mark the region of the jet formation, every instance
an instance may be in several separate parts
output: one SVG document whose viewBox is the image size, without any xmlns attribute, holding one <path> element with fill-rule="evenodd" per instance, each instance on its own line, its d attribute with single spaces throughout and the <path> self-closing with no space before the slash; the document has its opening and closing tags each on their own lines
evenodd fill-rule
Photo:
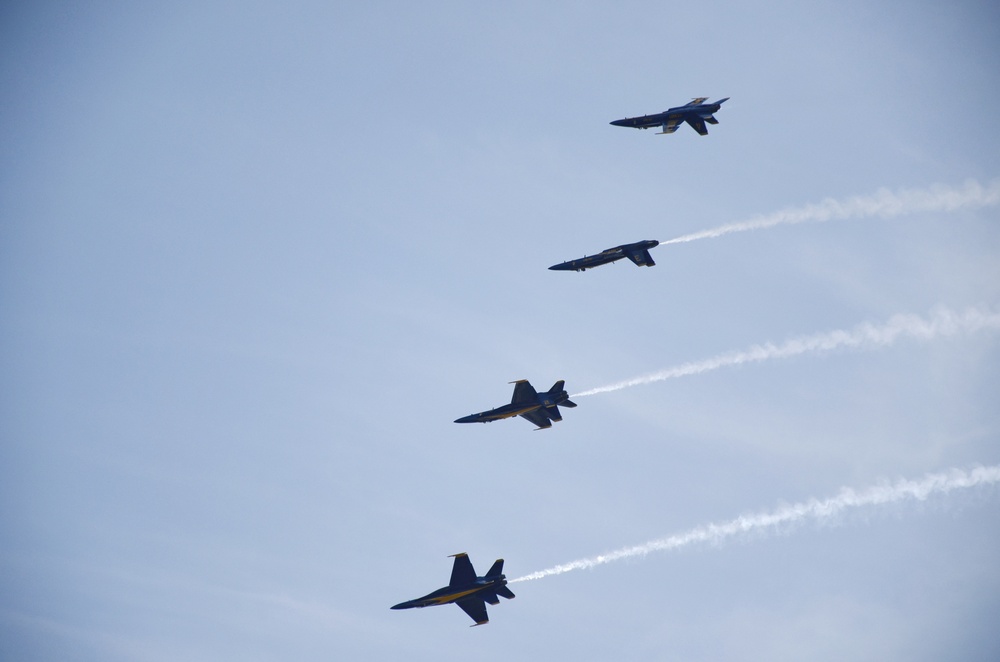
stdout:
<svg viewBox="0 0 1000 662">
<path fill-rule="evenodd" d="M 507 582 L 503 571 L 504 559 L 497 559 L 485 576 L 478 578 L 467 553 L 453 554 L 454 562 L 449 585 L 422 597 L 395 605 L 390 609 L 399 610 L 455 603 L 475 621 L 475 625 L 482 625 L 489 622 L 486 603 L 494 605 L 499 604 L 499 595 L 509 600 L 515 597 L 512 591 L 506 587 Z"/>
<path fill-rule="evenodd" d="M 454 603 L 473 619 L 476 625 L 483 625 L 489 622 L 486 604 L 497 605 L 500 597 L 512 600 L 515 596 L 507 586 L 507 581 L 503 572 L 504 559 L 497 559 L 484 577 L 477 576 L 468 555 L 461 553 L 453 555 L 454 562 L 449 585 L 419 598 L 394 605 L 391 609 L 398 610 Z M 552 422 L 563 420 L 558 406 L 576 408 L 564 387 L 564 380 L 559 380 L 546 392 L 538 393 L 527 380 L 516 380 L 511 404 L 456 419 L 456 423 L 485 423 L 520 415 L 540 429 L 551 428 Z M 692 99 L 690 103 L 657 114 L 612 121 L 612 125 L 645 129 L 657 126 L 662 127 L 661 135 L 675 132 L 682 122 L 686 122 L 700 135 L 707 135 L 706 123 L 719 124 L 714 115 L 728 98 L 705 104 L 706 97 Z M 648 250 L 659 245 L 657 240 L 644 240 L 607 249 L 597 254 L 553 265 L 548 269 L 560 271 L 579 271 L 614 262 L 627 257 L 638 266 L 655 266 Z"/>
<path fill-rule="evenodd" d="M 577 405 L 571 401 L 564 387 L 564 380 L 557 381 L 548 392 L 538 393 L 527 379 L 510 382 L 515 385 L 511 403 L 497 408 L 456 419 L 454 423 L 485 423 L 516 416 L 520 416 L 537 426 L 536 429 L 543 429 L 551 427 L 553 421 L 562 421 L 562 416 L 558 407 L 575 408 Z"/>
<path fill-rule="evenodd" d="M 723 103 L 730 98 L 724 98 L 712 103 L 704 103 L 708 97 L 694 98 L 689 104 L 668 109 L 661 113 L 612 121 L 611 125 L 644 129 L 661 125 L 662 129 L 657 135 L 669 134 L 675 132 L 682 122 L 686 122 L 698 133 L 703 136 L 708 134 L 706 123 L 713 124 L 718 124 L 718 120 L 714 118 L 714 113 L 719 111 Z"/>
<path fill-rule="evenodd" d="M 565 262 L 551 266 L 549 270 L 560 270 L 564 271 L 573 270 L 581 272 L 594 267 L 614 262 L 627 257 L 638 266 L 653 267 L 655 263 L 649 253 L 649 249 L 658 246 L 659 242 L 655 240 L 644 240 L 607 249 L 597 254 Z"/>
</svg>

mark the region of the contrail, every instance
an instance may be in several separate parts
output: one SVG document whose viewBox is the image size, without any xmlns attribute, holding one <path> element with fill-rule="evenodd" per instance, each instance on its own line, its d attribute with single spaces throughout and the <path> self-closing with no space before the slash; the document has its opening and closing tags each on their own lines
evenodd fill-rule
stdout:
<svg viewBox="0 0 1000 662">
<path fill-rule="evenodd" d="M 923 501 L 933 494 L 994 484 L 1000 481 L 1000 465 L 976 468 L 969 472 L 953 469 L 940 473 L 927 475 L 921 480 L 900 480 L 893 484 L 884 483 L 860 492 L 850 488 L 842 488 L 837 496 L 820 501 L 814 499 L 804 502 L 783 506 L 774 511 L 741 516 L 729 521 L 700 526 L 685 532 L 601 555 L 556 566 L 511 580 L 515 582 L 534 580 L 571 571 L 585 569 L 637 556 L 643 557 L 653 552 L 678 550 L 693 544 L 704 543 L 719 545 L 736 536 L 753 532 L 778 532 L 804 520 L 823 522 L 835 517 L 845 510 L 870 506 L 878 506 L 911 500 Z"/>
<path fill-rule="evenodd" d="M 575 398 L 619 390 L 634 386 L 712 371 L 724 367 L 832 350 L 843 346 L 862 349 L 890 346 L 903 336 L 927 340 L 940 336 L 949 336 L 964 332 L 969 333 L 985 329 L 1000 329 L 1000 313 L 971 307 L 960 314 L 940 306 L 932 311 L 929 317 L 925 318 L 912 314 L 897 314 L 880 326 L 867 322 L 847 330 L 838 330 L 790 339 L 779 345 L 768 343 L 753 346 L 746 350 L 730 352 L 699 361 L 686 363 L 657 372 L 581 392 L 570 396 Z"/>
<path fill-rule="evenodd" d="M 984 186 L 973 180 L 969 180 L 959 187 L 937 184 L 924 189 L 901 189 L 895 192 L 884 188 L 869 196 L 856 196 L 842 200 L 828 199 L 801 207 L 786 208 L 770 214 L 755 216 L 746 221 L 732 223 L 660 242 L 660 245 L 690 242 L 695 240 L 718 237 L 730 233 L 769 228 L 777 225 L 872 217 L 884 218 L 920 212 L 944 212 L 985 207 L 1000 204 L 1000 178 Z"/>
</svg>

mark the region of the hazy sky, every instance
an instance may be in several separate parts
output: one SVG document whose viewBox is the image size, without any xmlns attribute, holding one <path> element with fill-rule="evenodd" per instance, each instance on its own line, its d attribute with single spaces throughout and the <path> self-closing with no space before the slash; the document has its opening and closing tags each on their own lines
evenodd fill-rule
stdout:
<svg viewBox="0 0 1000 662">
<path fill-rule="evenodd" d="M 722 523 L 856 491 L 1000 465 L 1000 130 L 1000 9 L 992 2 L 837 2 L 804 3 L 163 3 L 5 3 L 0 16 L 0 658 L 15 660 L 756 660 L 996 660 L 1000 654 L 1000 492 L 993 482 L 824 515 L 510 585 L 518 598 L 490 608 L 491 625 L 478 628 L 455 606 L 398 612 L 388 608 L 447 584 L 453 553 L 468 552 L 480 573 L 501 556 L 509 579 Z M 510 401 L 512 379 L 529 379 L 540 390 L 563 378 L 573 395 L 646 377 L 636 384 L 586 395 L 550 430 L 536 432 L 522 419 L 458 426 L 453 419 Z M 668 240 L 762 219 L 799 220 L 660 246 L 652 269 L 623 262 L 582 273 L 547 271 L 552 264 L 639 239 Z M 669 136 L 608 125 L 611 120 L 663 110 L 697 96 L 730 97 L 704 138 L 685 126 Z"/>
</svg>

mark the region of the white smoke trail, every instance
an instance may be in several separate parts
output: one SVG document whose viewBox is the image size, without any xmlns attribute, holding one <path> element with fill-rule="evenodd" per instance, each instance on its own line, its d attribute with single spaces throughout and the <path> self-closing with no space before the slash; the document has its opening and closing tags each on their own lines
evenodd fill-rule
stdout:
<svg viewBox="0 0 1000 662">
<path fill-rule="evenodd" d="M 1000 204 L 1000 179 L 996 179 L 984 187 L 975 180 L 968 180 L 963 186 L 957 187 L 937 184 L 925 189 L 903 189 L 893 192 L 883 188 L 870 196 L 857 196 L 841 200 L 828 198 L 818 203 L 795 208 L 788 208 L 766 215 L 755 216 L 746 221 L 732 223 L 660 242 L 660 245 L 690 242 L 695 240 L 718 237 L 730 233 L 769 228 L 777 225 L 872 217 L 884 218 L 920 212 L 948 212 L 966 208 L 973 209 Z"/>
<path fill-rule="evenodd" d="M 585 569 L 633 557 L 643 557 L 653 552 L 677 550 L 698 543 L 705 543 L 719 545 L 736 536 L 753 532 L 778 532 L 804 520 L 826 521 L 849 509 L 884 505 L 909 500 L 923 501 L 933 494 L 994 484 L 1000 481 L 1000 465 L 976 468 L 969 472 L 956 469 L 936 474 L 929 474 L 919 481 L 901 480 L 893 484 L 884 483 L 860 492 L 850 488 L 842 488 L 837 496 L 823 500 L 812 499 L 805 502 L 783 506 L 773 511 L 741 516 L 729 521 L 700 526 L 682 533 L 600 555 L 567 563 L 510 580 L 516 582 L 533 580 L 577 570 Z"/>
<path fill-rule="evenodd" d="M 842 347 L 865 349 L 892 345 L 901 337 L 911 337 L 923 340 L 965 332 L 970 333 L 985 329 L 1000 329 L 1000 313 L 972 308 L 960 313 L 939 306 L 926 318 L 911 314 L 897 314 L 881 325 L 864 323 L 848 330 L 839 330 L 791 339 L 779 345 L 768 343 L 753 346 L 746 350 L 730 352 L 700 361 L 690 362 L 650 374 L 591 389 L 571 396 L 575 398 L 619 390 L 634 386 L 712 371 L 724 367 L 826 351 Z"/>
</svg>

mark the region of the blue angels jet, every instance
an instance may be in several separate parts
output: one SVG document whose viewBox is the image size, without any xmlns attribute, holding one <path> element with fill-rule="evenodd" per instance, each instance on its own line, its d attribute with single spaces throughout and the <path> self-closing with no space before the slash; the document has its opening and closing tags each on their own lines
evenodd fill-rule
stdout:
<svg viewBox="0 0 1000 662">
<path fill-rule="evenodd" d="M 477 577 L 467 553 L 453 554 L 454 562 L 449 585 L 422 597 L 395 605 L 391 609 L 396 610 L 416 608 L 453 603 L 457 605 L 475 621 L 475 625 L 482 625 L 489 622 L 486 603 L 493 605 L 499 604 L 498 595 L 510 600 L 516 596 L 506 587 L 507 581 L 502 573 L 504 560 L 498 558 L 484 577 Z"/>
<path fill-rule="evenodd" d="M 491 410 L 474 414 L 457 419 L 455 423 L 485 423 L 516 416 L 521 416 L 541 429 L 551 427 L 551 421 L 561 421 L 562 417 L 558 406 L 573 408 L 578 406 L 571 401 L 564 387 L 564 380 L 558 380 L 548 392 L 538 393 L 527 380 L 518 380 L 510 383 L 515 384 L 511 403 Z"/>
<path fill-rule="evenodd" d="M 607 249 L 598 254 L 564 262 L 549 267 L 550 270 L 566 270 L 585 271 L 586 269 L 614 262 L 627 257 L 638 266 L 655 266 L 655 263 L 649 253 L 649 249 L 658 246 L 659 242 L 655 240 L 644 240 Z"/>
<path fill-rule="evenodd" d="M 707 135 L 706 122 L 712 124 L 719 124 L 713 114 L 719 111 L 723 103 L 730 98 L 724 98 L 712 103 L 704 103 L 708 97 L 694 98 L 691 102 L 682 106 L 671 108 L 661 113 L 612 121 L 611 125 L 644 129 L 652 127 L 661 126 L 663 130 L 656 135 L 669 134 L 675 132 L 682 122 L 686 122 L 700 135 Z"/>
</svg>

